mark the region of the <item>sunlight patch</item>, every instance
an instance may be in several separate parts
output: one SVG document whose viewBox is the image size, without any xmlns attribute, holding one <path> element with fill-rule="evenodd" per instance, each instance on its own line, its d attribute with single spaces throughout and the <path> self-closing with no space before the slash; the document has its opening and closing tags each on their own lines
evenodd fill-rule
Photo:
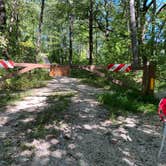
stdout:
<svg viewBox="0 0 166 166">
<path fill-rule="evenodd" d="M 61 158 L 65 155 L 66 155 L 66 151 L 58 149 L 59 150 L 57 150 L 53 152 L 51 152 L 51 155 L 52 157 Z"/>
<path fill-rule="evenodd" d="M 135 163 L 126 158 L 122 158 L 122 160 L 128 164 L 129 166 L 133 166 L 134 164 Z"/>
<path fill-rule="evenodd" d="M 5 117 L 0 117 L 0 127 L 1 127 L 7 123 L 9 119 L 9 117 L 7 117 L 3 116 Z"/>
</svg>

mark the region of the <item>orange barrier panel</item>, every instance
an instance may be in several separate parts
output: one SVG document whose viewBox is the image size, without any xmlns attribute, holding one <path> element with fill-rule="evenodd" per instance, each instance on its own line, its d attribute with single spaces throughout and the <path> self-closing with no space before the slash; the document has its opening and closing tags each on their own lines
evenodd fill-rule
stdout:
<svg viewBox="0 0 166 166">
<path fill-rule="evenodd" d="M 50 71 L 49 75 L 53 77 L 62 76 L 69 76 L 70 74 L 70 66 L 63 66 L 55 65 L 51 65 L 50 67 Z"/>
</svg>

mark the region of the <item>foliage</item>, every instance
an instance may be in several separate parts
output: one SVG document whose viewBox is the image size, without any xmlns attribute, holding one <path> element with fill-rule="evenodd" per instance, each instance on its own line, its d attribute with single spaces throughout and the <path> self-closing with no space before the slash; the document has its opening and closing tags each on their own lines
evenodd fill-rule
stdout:
<svg viewBox="0 0 166 166">
<path fill-rule="evenodd" d="M 116 116 L 120 115 L 124 115 L 130 112 L 137 113 L 156 113 L 158 102 L 158 100 L 157 100 L 151 96 L 143 96 L 139 93 L 134 92 L 136 91 L 126 90 L 118 88 L 115 93 L 115 91 L 114 91 L 111 93 L 105 93 L 99 96 L 98 98 L 100 102 L 108 107 L 110 111 L 110 113 L 115 115 Z"/>
<path fill-rule="evenodd" d="M 124 81 L 131 85 L 129 89 L 128 88 L 126 89 L 124 88 L 111 83 L 107 80 L 103 78 L 93 75 L 86 71 L 74 70 L 71 72 L 71 76 L 78 78 L 80 78 L 82 82 L 91 85 L 104 88 L 107 92 L 104 93 L 97 96 L 98 99 L 100 103 L 104 104 L 110 111 L 110 116 L 114 116 L 115 117 L 119 115 L 126 115 L 131 112 L 136 113 L 145 113 L 147 114 L 152 113 L 152 114 L 156 113 L 157 108 L 158 104 L 159 101 L 152 96 L 145 96 L 141 94 L 140 87 L 140 83 L 135 82 L 141 79 L 140 78 L 140 74 L 142 73 L 138 73 L 135 77 L 131 72 L 126 78 L 122 78 L 120 79 Z M 136 81 L 131 82 L 132 78 L 136 79 L 134 80 Z M 117 79 L 121 78 L 117 76 L 116 79 Z M 123 76 L 120 73 L 119 76 Z"/>
<path fill-rule="evenodd" d="M 6 36 L 3 36 L 0 32 L 0 48 L 2 52 L 2 49 L 6 48 L 8 43 L 8 40 L 4 37 Z"/>
<path fill-rule="evenodd" d="M 51 63 L 68 64 L 69 58 L 69 52 L 70 46 L 69 41 L 69 16 L 72 15 L 74 19 L 72 37 L 73 35 L 73 64 L 88 64 L 89 46 L 89 12 L 90 8 L 88 0 L 81 1 L 75 0 L 66 1 L 62 0 L 45 0 L 45 6 L 42 30 L 41 39 L 41 52 L 48 56 L 51 62 Z M 110 63 L 132 63 L 131 50 L 131 45 L 129 25 L 129 1 L 123 1 L 97 0 L 94 1 L 93 12 L 94 19 L 93 28 L 93 59 L 94 64 L 106 65 Z M 36 0 L 31 1 L 27 0 L 5 0 L 6 16 L 7 20 L 5 25 L 6 30 L 0 33 L 0 56 L 2 59 L 2 52 L 4 48 L 8 48 L 9 56 L 16 62 L 35 62 L 36 52 L 36 46 L 39 22 L 40 20 L 41 1 Z M 160 10 L 163 4 L 157 3 L 156 13 L 154 13 L 155 4 L 147 1 L 140 0 L 142 1 L 136 1 L 136 9 L 138 32 L 137 36 L 139 40 L 140 57 L 146 56 L 150 62 L 152 60 L 157 63 L 157 77 L 158 81 L 157 88 L 164 85 L 166 74 L 165 66 L 166 54 L 165 46 L 166 32 L 165 10 Z M 30 73 L 7 81 L 5 87 L 12 89 L 22 89 L 36 86 L 35 83 L 40 85 L 37 81 L 39 77 L 36 76 L 34 71 Z M 125 82 L 129 83 L 136 89 L 141 89 L 140 84 L 136 82 L 135 77 L 132 75 L 111 74 L 116 79 L 120 79 Z M 88 81 L 96 85 L 101 84 L 101 86 L 108 81 L 98 78 L 94 82 L 94 76 L 90 76 L 89 79 L 84 78 L 84 82 Z M 142 28 L 144 35 L 140 34 L 140 28 Z M 1 75 L 8 73 L 9 72 L 1 71 Z M 152 4 L 151 7 L 147 4 Z M 33 79 L 33 74 L 36 78 Z M 32 81 L 27 81 L 32 78 Z M 148 9 L 145 12 L 144 9 Z"/>
<path fill-rule="evenodd" d="M 108 89 L 110 87 L 109 83 L 110 84 L 108 80 L 106 79 L 104 79 L 95 75 L 90 73 L 90 72 L 84 70 L 80 70 L 78 69 L 76 70 L 72 70 L 71 73 L 71 77 L 77 78 L 81 79 L 81 82 L 97 87 L 102 87 L 102 88 L 104 87 Z"/>
<path fill-rule="evenodd" d="M 24 95 L 28 95 L 25 92 L 25 90 L 28 90 L 32 88 L 38 88 L 46 85 L 47 84 L 43 81 L 50 79 L 50 78 L 47 71 L 36 70 L 30 73 L 27 73 L 21 76 L 20 76 L 10 79 L 6 80 L 2 85 L 2 81 L 1 83 L 0 90 L 0 94 L 6 97 L 1 97 L 0 100 L 0 106 L 5 105 L 14 101 L 17 100 L 21 99 Z"/>
<path fill-rule="evenodd" d="M 41 70 L 37 70 L 30 72 L 32 73 L 27 73 L 23 75 L 13 78 L 8 82 L 7 82 L 5 86 L 6 86 L 5 88 L 7 89 L 19 91 L 17 90 L 23 90 L 45 86 L 45 83 L 43 81 L 47 80 L 48 78 L 49 80 L 48 71 L 43 71 L 40 69 Z"/>
</svg>

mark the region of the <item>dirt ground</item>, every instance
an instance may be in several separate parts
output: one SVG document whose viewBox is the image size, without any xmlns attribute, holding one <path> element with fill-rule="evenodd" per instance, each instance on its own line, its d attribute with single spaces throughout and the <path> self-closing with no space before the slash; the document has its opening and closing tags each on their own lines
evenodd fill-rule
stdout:
<svg viewBox="0 0 166 166">
<path fill-rule="evenodd" d="M 49 81 L 47 86 L 43 88 L 33 90 L 30 96 L 26 97 L 21 101 L 19 101 L 14 104 L 6 106 L 0 114 L 0 166 L 83 166 L 158 166 L 156 165 L 166 166 L 166 161 L 165 157 L 166 147 L 163 151 L 160 160 L 157 160 L 157 155 L 160 146 L 162 125 L 157 116 L 153 116 L 135 115 L 131 114 L 126 117 L 120 116 L 115 120 L 108 119 L 109 111 L 101 105 L 96 99 L 96 95 L 103 92 L 104 90 L 81 84 L 78 79 L 63 77 L 65 78 L 59 78 Z M 52 109 L 47 109 L 51 102 L 51 106 L 57 101 L 51 100 L 52 94 L 67 96 L 64 103 L 64 98 L 59 98 L 59 105 L 54 105 Z M 65 110 L 55 113 L 57 114 L 51 113 L 59 107 L 63 109 L 65 106 Z M 44 121 L 45 117 L 49 118 Z"/>
</svg>

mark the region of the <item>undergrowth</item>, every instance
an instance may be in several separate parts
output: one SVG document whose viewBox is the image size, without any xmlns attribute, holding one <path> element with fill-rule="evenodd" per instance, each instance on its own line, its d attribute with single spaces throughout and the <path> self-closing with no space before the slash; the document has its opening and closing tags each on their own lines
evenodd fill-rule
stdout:
<svg viewBox="0 0 166 166">
<path fill-rule="evenodd" d="M 37 69 L 28 73 L 23 74 L 19 76 L 8 79 L 3 82 L 0 82 L 0 106 L 4 106 L 8 104 L 13 102 L 14 101 L 21 99 L 23 96 L 27 95 L 27 92 L 24 91 L 34 88 L 37 88 L 42 87 L 46 85 L 46 80 L 50 79 L 49 74 L 48 76 L 48 71 L 43 70 L 39 69 Z"/>
<path fill-rule="evenodd" d="M 156 113 L 157 110 L 158 100 L 151 96 L 144 96 L 141 94 L 137 92 L 135 92 L 131 90 L 125 90 L 118 89 L 120 90 L 114 91 L 111 93 L 104 93 L 98 96 L 98 100 L 107 107 L 110 111 L 110 113 L 115 115 L 116 116 L 121 115 L 125 115 L 131 112 L 134 113 L 147 113 L 145 114 L 153 113 L 151 114 Z"/>
<path fill-rule="evenodd" d="M 120 79 L 126 83 L 129 84 L 131 88 L 124 88 L 120 86 L 114 84 L 108 81 L 107 79 L 96 76 L 90 73 L 85 71 L 81 71 L 77 70 L 72 73 L 74 77 L 81 78 L 82 82 L 97 86 L 98 87 L 103 87 L 106 91 L 105 93 L 98 95 L 98 99 L 100 103 L 107 107 L 110 111 L 110 116 L 117 117 L 115 116 L 122 115 L 126 115 L 131 112 L 134 113 L 139 113 L 152 114 L 156 113 L 157 108 L 158 104 L 159 101 L 152 96 L 148 95 L 144 96 L 141 92 L 141 84 L 140 79 L 141 81 L 141 75 L 139 71 L 135 76 L 133 73 L 126 74 L 128 75 L 123 76 L 123 74 L 119 74 L 111 73 L 111 76 L 116 77 L 114 78 Z"/>
<path fill-rule="evenodd" d="M 45 107 L 39 112 L 33 115 L 34 119 L 34 120 L 27 123 L 24 123 L 20 121 L 19 125 L 20 125 L 22 131 L 26 132 L 27 135 L 29 139 L 45 138 L 48 136 L 53 136 L 55 137 L 58 133 L 59 131 L 54 127 L 55 123 L 56 125 L 61 121 L 64 119 L 63 111 L 67 110 L 68 107 L 71 101 L 70 102 L 71 97 L 75 94 L 71 93 L 66 93 L 68 94 L 60 94 L 62 95 L 55 94 L 47 97 L 46 103 L 48 103 L 49 104 Z M 26 119 L 28 117 L 22 117 Z"/>
</svg>

